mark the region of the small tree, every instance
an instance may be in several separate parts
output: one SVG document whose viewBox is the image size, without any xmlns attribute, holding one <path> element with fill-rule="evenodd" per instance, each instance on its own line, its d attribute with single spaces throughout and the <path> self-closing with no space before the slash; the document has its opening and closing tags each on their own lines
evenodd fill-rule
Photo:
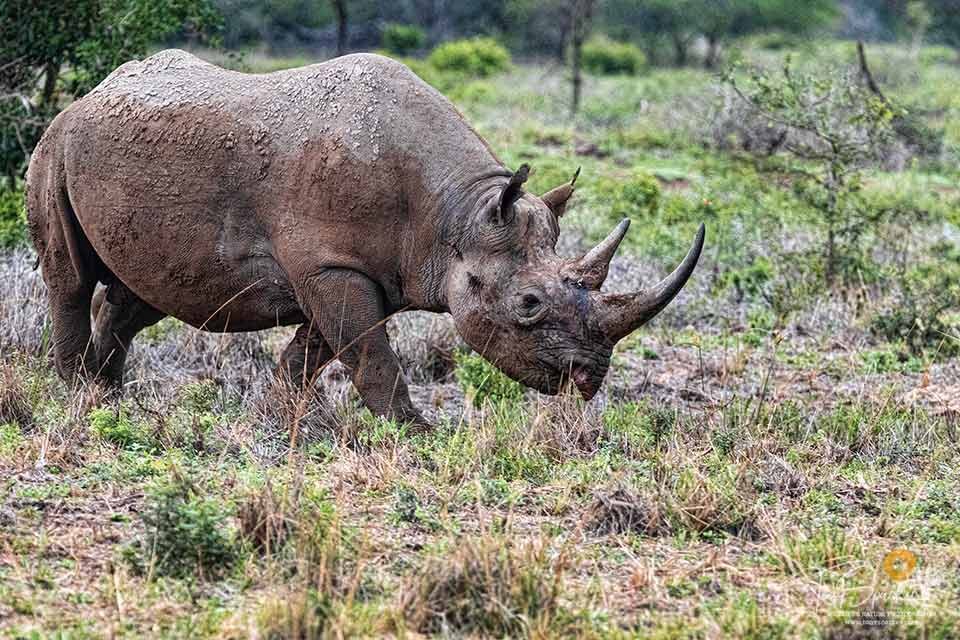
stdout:
<svg viewBox="0 0 960 640">
<path fill-rule="evenodd" d="M 925 7 L 930 11 L 931 24 L 929 32 L 931 40 L 956 48 L 960 48 L 960 0 L 926 0 Z"/>
<path fill-rule="evenodd" d="M 347 7 L 346 0 L 331 0 L 336 17 L 337 25 L 337 55 L 341 56 L 345 54 L 348 48 L 349 32 L 349 17 Z"/>
<path fill-rule="evenodd" d="M 591 29 L 595 0 L 571 0 L 570 13 L 570 25 L 569 32 L 571 40 L 570 51 L 572 74 L 572 92 L 571 113 L 576 114 L 579 109 L 582 87 L 582 55 L 583 45 L 588 36 Z"/>
<path fill-rule="evenodd" d="M 910 50 L 913 57 L 918 55 L 925 36 L 932 22 L 933 17 L 930 11 L 924 2 L 920 0 L 912 0 L 906 5 L 905 14 L 904 27 L 906 28 L 910 42 Z"/>
<path fill-rule="evenodd" d="M 758 126 L 776 126 L 782 131 L 779 148 L 799 162 L 793 163 L 793 171 L 806 178 L 801 193 L 821 216 L 825 229 L 824 256 L 826 281 L 832 284 L 841 264 L 848 257 L 866 226 L 875 221 L 857 197 L 863 169 L 877 160 L 893 136 L 892 122 L 896 114 L 891 104 L 864 86 L 857 69 L 835 68 L 814 72 L 797 72 L 788 57 L 779 73 L 749 68 L 744 75 L 731 68 L 724 76 L 725 85 L 748 106 L 748 115 L 758 120 Z"/>
<path fill-rule="evenodd" d="M 793 0 L 607 0 L 603 3 L 601 17 L 608 32 L 615 37 L 625 39 L 641 35 L 641 44 L 647 47 L 648 57 L 652 60 L 662 60 L 657 49 L 666 39 L 673 50 L 674 63 L 679 66 L 687 64 L 690 44 L 699 36 L 708 44 L 704 64 L 711 68 L 719 63 L 723 44 L 733 38 L 766 31 L 776 30 L 796 34 L 806 33 L 822 27 L 839 15 L 836 0 L 807 0 L 801 4 Z"/>
<path fill-rule="evenodd" d="M 12 184 L 25 168 L 28 158 L 46 126 L 66 101 L 84 95 L 122 62 L 144 55 L 152 45 L 175 34 L 207 40 L 221 27 L 221 17 L 210 0 L 72 0 L 65 2 L 50 0 L 4 0 L 0 25 L 0 169 Z"/>
</svg>

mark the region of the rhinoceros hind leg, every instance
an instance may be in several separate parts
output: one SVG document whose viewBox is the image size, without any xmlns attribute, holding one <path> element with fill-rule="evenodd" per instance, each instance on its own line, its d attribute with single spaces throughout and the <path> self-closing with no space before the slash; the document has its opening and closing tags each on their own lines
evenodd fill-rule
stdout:
<svg viewBox="0 0 960 640">
<path fill-rule="evenodd" d="M 299 327 L 294 337 L 282 353 L 278 367 L 277 374 L 282 381 L 296 390 L 315 385 L 320 372 L 324 364 L 331 360 L 333 353 L 320 333 L 319 329 L 308 322 Z"/>
<path fill-rule="evenodd" d="M 74 273 L 65 274 L 62 278 L 46 277 L 53 269 L 47 270 L 45 265 L 44 277 L 47 281 L 52 334 L 52 344 L 55 366 L 60 377 L 69 384 L 91 376 L 97 369 L 96 353 L 90 340 L 91 333 L 90 316 L 90 300 L 95 283 L 77 282 Z"/>
<path fill-rule="evenodd" d="M 119 387 L 122 383 L 124 366 L 131 342 L 138 332 L 162 319 L 165 314 L 147 304 L 121 283 L 115 282 L 106 289 L 97 292 L 93 301 L 94 321 L 93 342 L 98 364 L 97 379 L 109 387 Z"/>
<path fill-rule="evenodd" d="M 307 279 L 298 292 L 302 300 L 306 301 L 314 321 L 333 352 L 350 371 L 353 382 L 366 406 L 375 414 L 405 422 L 411 422 L 421 428 L 429 428 L 429 424 L 412 404 L 406 382 L 397 357 L 390 347 L 385 324 L 386 316 L 381 291 L 377 284 L 362 274 L 348 269 L 326 269 Z"/>
</svg>

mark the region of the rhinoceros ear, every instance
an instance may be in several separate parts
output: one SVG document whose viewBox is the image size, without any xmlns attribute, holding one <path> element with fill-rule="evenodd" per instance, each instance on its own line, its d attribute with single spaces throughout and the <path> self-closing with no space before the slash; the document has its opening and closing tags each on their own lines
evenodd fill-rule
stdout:
<svg viewBox="0 0 960 640">
<path fill-rule="evenodd" d="M 549 191 L 542 196 L 542 199 L 558 219 L 564 215 L 567 203 L 569 199 L 574 193 L 574 186 L 580 172 L 579 166 L 570 182 L 557 187 Z"/>
<path fill-rule="evenodd" d="M 525 162 L 519 168 L 511 177 L 508 183 L 501 193 L 495 216 L 495 222 L 499 225 L 507 224 L 513 221 L 514 214 L 514 205 L 519 200 L 523 193 L 522 186 L 526 181 L 529 175 L 530 167 Z"/>
</svg>

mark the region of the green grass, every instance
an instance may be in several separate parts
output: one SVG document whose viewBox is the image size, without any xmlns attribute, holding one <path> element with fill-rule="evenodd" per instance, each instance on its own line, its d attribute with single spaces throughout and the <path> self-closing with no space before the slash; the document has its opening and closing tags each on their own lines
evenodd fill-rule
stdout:
<svg viewBox="0 0 960 640">
<path fill-rule="evenodd" d="M 436 415 L 437 429 L 424 435 L 360 409 L 346 380 L 331 371 L 334 426 L 321 421 L 324 411 L 257 394 L 286 333 L 257 338 L 204 338 L 168 319 L 137 338 L 128 393 L 120 404 L 60 384 L 39 346 L 4 348 L 0 400 L 0 628 L 10 637 L 376 637 L 408 634 L 677 639 L 857 637 L 865 615 L 896 613 L 890 637 L 949 637 L 960 622 L 955 550 L 960 539 L 956 386 L 958 307 L 934 308 L 956 296 L 960 194 L 956 164 L 960 142 L 960 70 L 929 48 L 913 64 L 897 46 L 870 45 L 868 52 L 886 93 L 913 108 L 944 137 L 940 156 L 911 159 L 903 169 L 869 168 L 858 197 L 878 220 L 865 231 L 841 282 L 825 286 L 819 220 L 803 196 L 804 182 L 778 156 L 762 159 L 717 147 L 707 129 L 714 79 L 699 69 L 649 69 L 634 77 L 587 75 L 582 112 L 570 119 L 565 72 L 516 63 L 486 77 L 414 61 L 415 69 L 449 95 L 510 167 L 531 162 L 530 190 L 541 194 L 583 168 L 563 227 L 565 252 L 582 250 L 624 216 L 634 222 L 621 250 L 627 275 L 612 276 L 611 287 L 640 286 L 674 268 L 701 220 L 708 224 L 708 244 L 695 277 L 659 319 L 618 346 L 603 396 L 589 404 L 570 397 L 550 399 L 525 390 L 477 356 L 445 343 L 429 347 L 452 365 L 451 375 L 414 387 L 416 402 Z M 798 43 L 794 52 L 802 68 L 831 57 L 853 60 L 851 42 Z M 887 579 L 881 568 L 884 554 L 900 546 L 918 555 L 918 570 L 903 583 Z M 304 57 L 272 58 L 253 52 L 233 64 L 264 72 L 314 62 Z M 743 43 L 742 56 L 761 64 L 778 65 L 784 53 Z M 5 318 L 43 292 L 39 286 L 0 301 Z M 410 337 L 394 334 L 400 352 Z"/>
</svg>

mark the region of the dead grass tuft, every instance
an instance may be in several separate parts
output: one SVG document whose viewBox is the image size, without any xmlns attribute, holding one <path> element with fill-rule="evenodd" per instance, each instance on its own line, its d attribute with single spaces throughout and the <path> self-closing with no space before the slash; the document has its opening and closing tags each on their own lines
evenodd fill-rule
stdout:
<svg viewBox="0 0 960 640">
<path fill-rule="evenodd" d="M 529 437 L 550 459 L 559 460 L 596 453 L 603 430 L 602 422 L 597 412 L 587 409 L 584 402 L 570 390 L 555 397 L 540 403 L 531 419 Z"/>
<path fill-rule="evenodd" d="M 33 410 L 26 391 L 24 382 L 18 371 L 12 365 L 4 364 L 0 366 L 0 424 L 10 423 L 19 425 L 22 430 L 27 432 L 32 428 L 34 421 Z"/>
<path fill-rule="evenodd" d="M 609 492 L 598 492 L 593 502 L 586 512 L 585 520 L 588 528 L 595 533 L 602 535 L 626 533 L 630 532 L 653 536 L 669 534 L 670 526 L 663 508 L 655 501 L 623 487 L 619 487 Z"/>
<path fill-rule="evenodd" d="M 237 515 L 241 536 L 250 543 L 258 551 L 267 556 L 277 552 L 287 540 L 292 530 L 291 513 L 291 502 L 295 504 L 299 499 L 299 486 L 295 487 L 293 497 L 286 489 L 279 492 L 272 482 L 268 480 L 257 490 L 250 491 L 239 503 Z"/>
<path fill-rule="evenodd" d="M 513 637 L 543 634 L 557 627 L 563 617 L 560 599 L 564 591 L 567 562 L 563 552 L 555 556 L 545 541 L 517 544 L 510 538 L 488 534 L 457 541 L 452 553 L 430 557 L 416 576 L 407 585 L 402 595 L 402 607 L 407 624 L 418 632 L 428 634 L 473 634 L 496 637 Z"/>
<path fill-rule="evenodd" d="M 271 566 L 276 574 L 283 576 L 285 586 L 279 595 L 273 595 L 262 601 L 254 617 L 261 638 L 307 638 L 340 637 L 347 622 L 344 617 L 368 586 L 364 580 L 366 573 L 365 549 L 358 547 L 353 533 L 345 527 L 335 506 L 323 495 L 295 488 L 280 497 L 272 489 L 261 494 L 258 506 L 249 507 L 246 515 L 247 531 L 253 541 L 271 536 L 282 552 L 274 555 Z"/>
<path fill-rule="evenodd" d="M 292 448 L 312 444 L 325 437 L 335 440 L 344 437 L 348 437 L 349 426 L 336 409 L 332 401 L 327 398 L 319 386 L 311 386 L 304 389 L 295 388 L 280 379 L 274 379 L 260 400 L 255 406 L 256 418 L 260 428 L 268 434 L 282 440 Z"/>
</svg>

